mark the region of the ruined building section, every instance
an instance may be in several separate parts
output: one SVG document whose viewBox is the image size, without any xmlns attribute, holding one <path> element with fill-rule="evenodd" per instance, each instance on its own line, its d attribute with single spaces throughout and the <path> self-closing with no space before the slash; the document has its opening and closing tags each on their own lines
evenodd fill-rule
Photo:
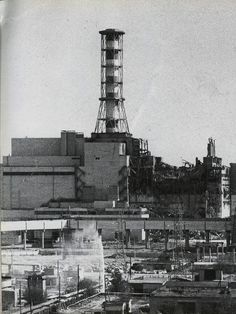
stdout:
<svg viewBox="0 0 236 314">
<path fill-rule="evenodd" d="M 215 142 L 210 137 L 207 147 L 207 156 L 203 158 L 203 162 L 197 159 L 195 165 L 185 161 L 183 167 L 174 167 L 163 162 L 161 158 L 148 156 L 140 159 L 138 165 L 133 166 L 131 170 L 130 187 L 130 200 L 151 206 L 158 215 L 163 216 L 167 215 L 174 216 L 182 211 L 186 217 L 227 217 L 230 213 L 229 169 L 228 167 L 222 165 L 222 159 L 215 156 Z"/>
<path fill-rule="evenodd" d="M 204 173 L 205 177 L 204 176 L 206 187 L 206 217 L 225 217 L 229 216 L 230 212 L 230 202 L 229 179 L 229 167 L 222 165 L 222 159 L 217 157 L 216 158 L 216 153 L 215 142 L 211 137 L 208 142 L 207 151 L 207 156 L 203 158 Z"/>
</svg>

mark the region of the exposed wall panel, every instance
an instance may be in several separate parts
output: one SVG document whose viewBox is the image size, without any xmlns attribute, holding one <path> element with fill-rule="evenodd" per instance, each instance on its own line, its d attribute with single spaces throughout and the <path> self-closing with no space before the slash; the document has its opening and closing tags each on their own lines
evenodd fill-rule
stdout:
<svg viewBox="0 0 236 314">
<path fill-rule="evenodd" d="M 13 138 L 12 141 L 12 156 L 60 156 L 60 143 L 61 139 L 59 138 Z"/>
<path fill-rule="evenodd" d="M 7 177 L 3 176 L 2 185 L 2 202 L 1 207 L 4 208 L 10 209 L 12 207 L 11 204 L 11 179 L 13 179 L 9 176 Z"/>
<path fill-rule="evenodd" d="M 120 155 L 120 143 L 93 143 L 85 143 L 85 166 L 81 167 L 85 173 L 84 178 L 84 182 L 86 186 L 95 186 L 95 200 L 117 199 L 117 192 L 119 184 L 120 176 L 119 171 L 124 167 L 129 166 L 129 161 L 128 156 Z"/>
<path fill-rule="evenodd" d="M 80 165 L 80 158 L 77 156 L 22 156 L 24 157 L 18 156 L 6 156 L 8 157 L 3 157 L 3 162 L 4 166 L 25 166 L 29 167 L 29 166 L 33 167 L 44 166 L 48 166 L 52 167 L 59 166 L 69 166 Z"/>
<path fill-rule="evenodd" d="M 12 208 L 32 208 L 36 206 L 40 206 L 42 203 L 46 202 L 52 198 L 53 194 L 53 176 L 12 176 L 12 185 L 11 189 L 12 193 Z"/>
<path fill-rule="evenodd" d="M 64 176 L 54 176 L 54 198 L 56 199 L 61 197 L 68 198 L 70 199 L 75 198 L 75 179 L 73 175 L 68 175 Z"/>
<path fill-rule="evenodd" d="M 14 175 L 4 176 L 3 183 L 3 208 L 7 209 L 16 208 L 31 208 L 38 207 L 47 202 L 51 199 L 55 198 L 67 198 L 71 199 L 75 197 L 75 180 L 73 174 L 69 175 L 29 175 L 24 175 L 23 173 L 20 175 Z"/>
<path fill-rule="evenodd" d="M 230 166 L 230 185 L 231 193 L 232 195 L 236 195 L 236 163 L 231 163 Z"/>
</svg>

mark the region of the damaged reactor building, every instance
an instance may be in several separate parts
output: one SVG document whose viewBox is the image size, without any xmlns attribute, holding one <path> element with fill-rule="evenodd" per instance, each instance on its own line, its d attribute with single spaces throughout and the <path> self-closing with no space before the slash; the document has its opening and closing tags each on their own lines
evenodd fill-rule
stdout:
<svg viewBox="0 0 236 314">
<path fill-rule="evenodd" d="M 208 142 L 206 155 L 201 162 L 197 157 L 195 164 L 185 161 L 182 167 L 176 167 L 163 162 L 162 158 L 153 156 L 150 151 L 146 140 L 133 137 L 129 130 L 124 104 L 123 89 L 123 38 L 124 32 L 116 29 L 108 29 L 100 31 L 101 37 L 101 91 L 100 104 L 95 129 L 89 138 L 80 132 L 63 130 L 59 138 L 12 138 L 11 156 L 3 157 L 3 190 L 2 213 L 3 219 L 17 219 L 34 218 L 36 208 L 44 212 L 48 208 L 89 208 L 98 212 L 106 208 L 112 208 L 116 207 L 128 209 L 143 206 L 149 208 L 151 215 L 162 217 L 174 215 L 177 209 L 184 217 L 227 217 L 236 203 L 236 163 L 228 167 L 222 164 L 222 159 L 216 156 L 215 142 L 211 137 Z"/>
</svg>

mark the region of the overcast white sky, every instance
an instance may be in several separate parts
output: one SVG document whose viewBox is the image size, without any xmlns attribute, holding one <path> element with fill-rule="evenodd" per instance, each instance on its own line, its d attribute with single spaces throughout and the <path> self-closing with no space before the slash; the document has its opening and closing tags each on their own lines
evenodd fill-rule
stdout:
<svg viewBox="0 0 236 314">
<path fill-rule="evenodd" d="M 207 139 L 211 136 L 216 139 L 216 155 L 223 157 L 225 164 L 236 161 L 236 1 L 232 0 L 196 1 L 192 0 L 172 1 L 165 0 L 159 1 L 129 1 L 35 0 L 10 0 L 5 2 L 2 30 L 2 108 L 2 154 L 10 154 L 10 137 L 59 137 L 61 129 L 74 129 L 89 136 L 94 130 L 99 105 L 100 87 L 100 39 L 99 30 L 106 28 L 118 28 L 125 31 L 124 42 L 124 86 L 125 106 L 131 133 L 136 137 L 148 138 L 152 153 L 173 164 L 181 165 L 181 157 L 193 162 L 196 156 L 201 157 L 205 155 Z"/>
</svg>

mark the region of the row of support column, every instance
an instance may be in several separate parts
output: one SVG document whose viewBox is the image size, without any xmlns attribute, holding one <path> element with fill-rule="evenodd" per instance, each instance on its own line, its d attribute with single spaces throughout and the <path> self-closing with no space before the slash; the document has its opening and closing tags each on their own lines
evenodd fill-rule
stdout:
<svg viewBox="0 0 236 314">
<path fill-rule="evenodd" d="M 130 229 L 126 229 L 125 232 L 125 242 L 126 248 L 130 248 L 131 244 L 131 231 Z M 189 230 L 183 230 L 183 232 L 185 240 L 185 249 L 188 250 L 189 250 L 190 246 L 190 234 Z M 169 230 L 165 228 L 164 233 L 164 248 L 166 252 L 168 249 L 169 234 Z M 145 232 L 145 246 L 148 250 L 150 247 L 150 230 L 146 229 Z M 226 247 L 229 247 L 231 243 L 231 233 L 230 231 L 226 231 Z M 210 231 L 208 230 L 205 231 L 205 236 L 206 244 L 209 244 L 210 242 Z M 102 233 L 102 229 L 98 229 L 98 233 L 101 237 Z M 218 253 L 219 249 L 217 246 L 217 251 Z"/>
<path fill-rule="evenodd" d="M 125 242 L 126 248 L 130 248 L 131 246 L 131 231 L 130 229 L 126 229 L 125 232 Z M 150 247 L 150 230 L 145 230 L 145 245 L 146 249 L 149 249 Z M 169 235 L 169 231 L 167 230 L 165 230 L 165 250 L 167 250 Z"/>
<path fill-rule="evenodd" d="M 26 230 L 24 231 L 23 232 L 23 247 L 25 251 L 27 247 L 27 230 Z M 45 247 L 45 230 L 46 229 L 42 230 L 41 235 L 41 248 L 44 249 Z M 63 232 L 64 231 L 60 230 L 60 240 L 61 244 L 63 240 Z"/>
<path fill-rule="evenodd" d="M 125 232 L 125 242 L 126 248 L 130 248 L 131 246 L 131 233 L 130 229 L 126 229 Z M 150 230 L 145 230 L 145 245 L 146 249 L 150 249 Z M 168 230 L 166 230 L 165 237 L 165 250 L 167 250 L 168 241 L 168 237 L 169 235 Z"/>
<path fill-rule="evenodd" d="M 25 251 L 27 247 L 27 231 L 26 229 L 23 233 L 23 247 Z M 42 230 L 41 237 L 41 248 L 44 249 L 45 247 L 45 230 Z"/>
<path fill-rule="evenodd" d="M 131 246 L 131 231 L 130 229 L 126 229 L 125 232 L 125 242 L 126 248 L 130 248 Z M 166 252 L 168 249 L 169 234 L 169 230 L 165 229 L 167 230 L 164 230 L 164 248 Z M 149 249 L 150 247 L 150 230 L 146 229 L 148 230 L 145 230 L 145 245 L 146 249 Z M 188 249 L 189 249 L 189 230 L 185 230 L 185 248 Z M 102 229 L 98 229 L 98 233 L 101 237 L 102 233 Z"/>
</svg>

